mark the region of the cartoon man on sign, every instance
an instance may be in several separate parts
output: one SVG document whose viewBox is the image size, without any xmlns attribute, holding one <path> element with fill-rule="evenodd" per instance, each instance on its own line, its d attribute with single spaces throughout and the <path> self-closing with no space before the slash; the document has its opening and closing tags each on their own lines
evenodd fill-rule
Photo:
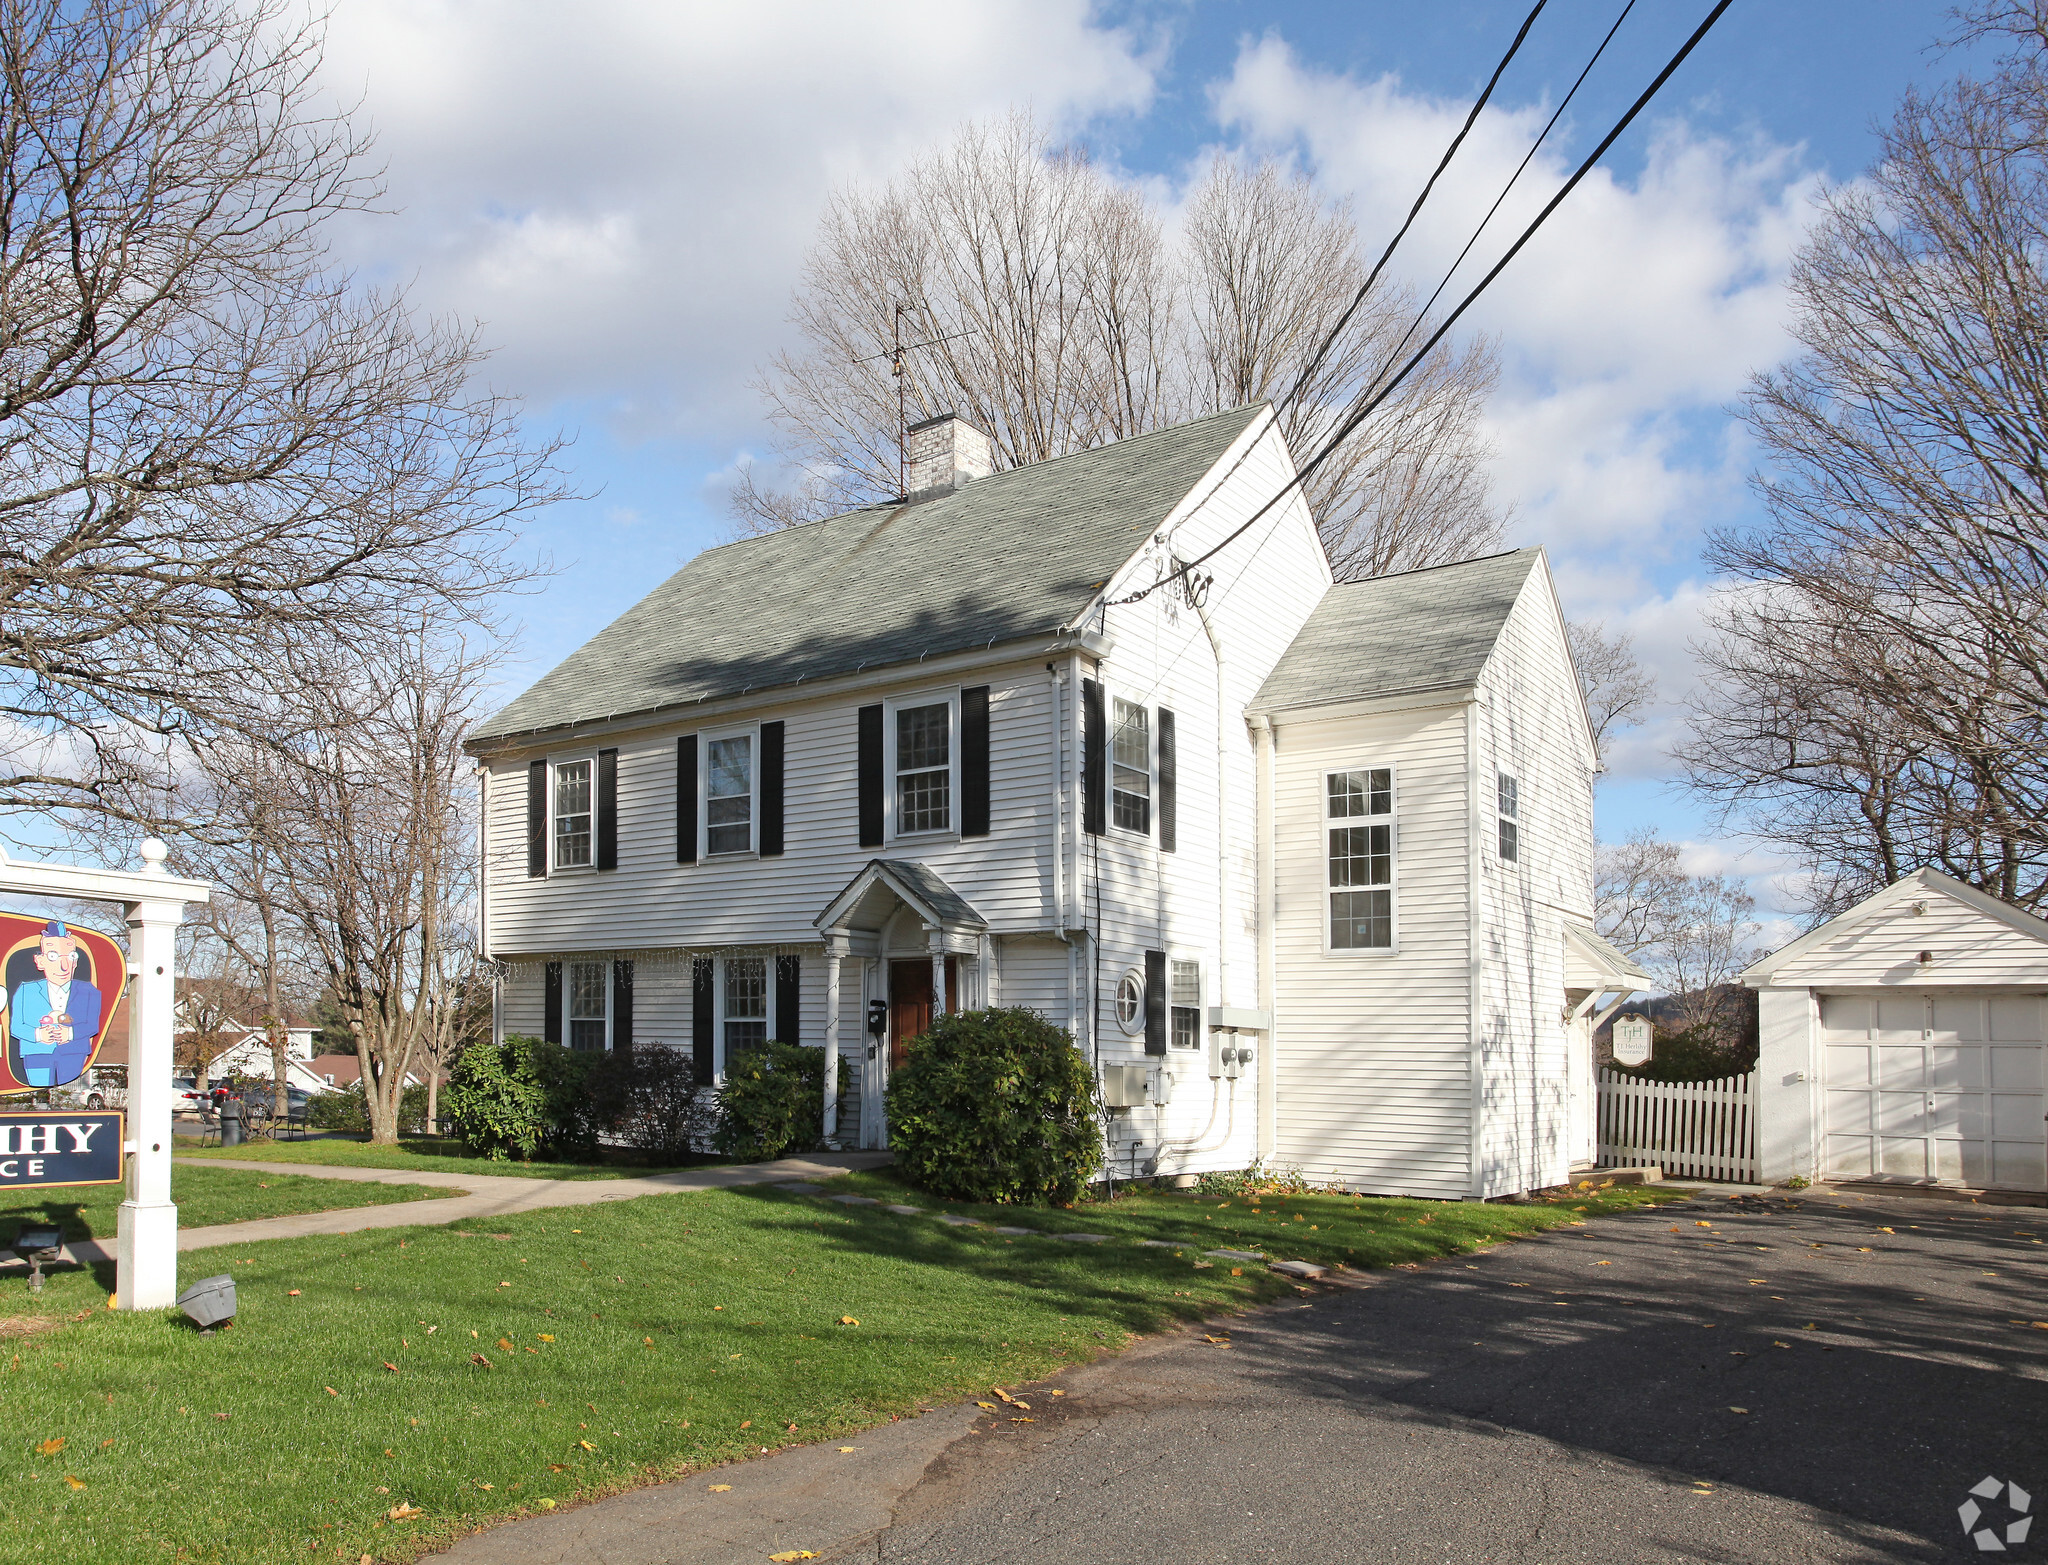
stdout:
<svg viewBox="0 0 2048 1565">
<path fill-rule="evenodd" d="M 102 1019 L 101 992 L 89 981 L 74 977 L 79 963 L 78 941 L 63 922 L 51 919 L 43 928 L 34 962 L 44 977 L 19 984 L 12 994 L 9 1009 L 9 1030 L 31 1088 L 59 1086 L 76 1079 L 90 1058 Z"/>
</svg>

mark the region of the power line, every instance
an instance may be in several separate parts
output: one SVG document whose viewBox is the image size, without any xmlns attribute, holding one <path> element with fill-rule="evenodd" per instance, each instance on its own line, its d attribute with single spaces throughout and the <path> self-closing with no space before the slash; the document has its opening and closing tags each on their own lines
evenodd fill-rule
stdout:
<svg viewBox="0 0 2048 1565">
<path fill-rule="evenodd" d="M 1368 417 L 1381 406 L 1524 247 L 1667 82 L 1734 0 L 1719 0 L 1711 12 L 1500 259 L 1378 393 L 1345 420 L 1320 450 L 1247 520 L 1203 555 L 1179 565 L 1167 577 L 1115 601 L 1121 604 L 1136 603 L 1208 561 L 1241 536 L 1298 487 L 1333 454 L 1339 445 Z"/>
<path fill-rule="evenodd" d="M 1277 404 L 1283 407 L 1291 403 L 1300 393 L 1331 351 L 1345 327 L 1370 292 L 1429 197 L 1437 181 L 1459 149 L 1548 0 L 1537 0 L 1437 165 L 1414 202 L 1404 222 L 1389 241 L 1367 277 L 1335 325 L 1325 337 L 1291 389 Z"/>
</svg>

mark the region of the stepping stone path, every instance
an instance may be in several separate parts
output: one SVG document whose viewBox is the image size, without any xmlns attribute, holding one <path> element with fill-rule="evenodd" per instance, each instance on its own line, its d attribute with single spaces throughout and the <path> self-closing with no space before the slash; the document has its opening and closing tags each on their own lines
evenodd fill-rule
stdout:
<svg viewBox="0 0 2048 1565">
<path fill-rule="evenodd" d="M 949 1213 L 941 1213 L 937 1220 L 950 1226 L 980 1226 L 977 1220 Z"/>
<path fill-rule="evenodd" d="M 1317 1264 L 1301 1260 L 1293 1260 L 1271 1264 L 1272 1271 L 1303 1280 L 1314 1280 L 1325 1275 L 1327 1268 Z"/>
<path fill-rule="evenodd" d="M 1183 1243 L 1172 1241 L 1164 1241 L 1153 1239 L 1145 1239 L 1138 1241 L 1141 1246 L 1146 1247 L 1179 1249 L 1185 1247 Z"/>
<path fill-rule="evenodd" d="M 1239 1261 L 1260 1261 L 1266 1258 L 1264 1252 L 1253 1252 L 1226 1248 L 1208 1250 L 1204 1254 Z"/>
<path fill-rule="evenodd" d="M 770 1187 L 796 1194 L 807 1195 L 821 1193 L 824 1187 L 813 1183 L 797 1182 L 785 1182 Z"/>
<path fill-rule="evenodd" d="M 851 1206 L 878 1206 L 882 1204 L 878 1199 L 854 1194 L 840 1194 L 829 1198 L 836 1203 Z"/>
<path fill-rule="evenodd" d="M 1059 1240 L 1092 1244 L 1106 1242 L 1108 1236 L 1100 1234 L 1084 1233 L 1077 1232 L 1054 1235 Z"/>
<path fill-rule="evenodd" d="M 1026 1236 L 1035 1235 L 1038 1231 L 1032 1228 L 1008 1226 L 998 1226 L 993 1231 L 999 1234 L 1017 1236 Z"/>
<path fill-rule="evenodd" d="M 893 1204 L 887 1206 L 886 1210 L 899 1215 L 922 1215 L 922 1209 L 907 1205 Z"/>
</svg>

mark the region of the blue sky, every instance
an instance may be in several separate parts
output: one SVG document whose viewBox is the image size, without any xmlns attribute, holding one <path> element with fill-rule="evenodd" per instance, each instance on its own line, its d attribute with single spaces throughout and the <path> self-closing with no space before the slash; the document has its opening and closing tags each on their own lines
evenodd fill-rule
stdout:
<svg viewBox="0 0 2048 1565">
<path fill-rule="evenodd" d="M 568 433 L 567 476 L 586 495 L 535 520 L 527 543 L 556 568 L 545 589 L 516 604 L 521 654 L 504 676 L 508 695 L 552 665 L 727 527 L 723 498 L 737 463 L 765 451 L 769 435 L 748 378 L 788 336 L 786 302 L 823 199 L 840 182 L 878 183 L 963 122 L 1022 105 L 1169 204 L 1207 150 L 1220 146 L 1287 157 L 1355 210 L 1368 247 L 1387 234 L 1524 15 L 1526 4 L 1085 4 L 1075 0 L 941 4 L 569 5 L 538 0 L 353 0 L 333 13 L 328 78 L 377 127 L 392 209 L 340 233 L 340 255 L 370 279 L 405 283 L 422 306 L 476 320 L 497 350 L 493 381 L 525 397 L 535 431 Z M 1655 105 L 1472 317 L 1500 342 L 1504 379 L 1489 415 L 1497 497 L 1512 507 L 1511 541 L 1549 546 L 1572 613 L 1628 627 L 1674 701 L 1693 678 L 1687 648 L 1705 592 L 1700 536 L 1746 512 L 1749 454 L 1727 410 L 1749 375 L 1787 352 L 1781 278 L 1807 224 L 1818 180 L 1852 178 L 1870 161 L 1872 130 L 1906 88 L 1936 83 L 1963 62 L 1928 47 L 1947 25 L 1946 6 L 1915 0 L 1738 0 Z M 1620 6 L 1553 0 L 1395 268 L 1432 282 Z M 1750 873 L 1767 903 L 1780 893 L 1771 856 L 1717 832 L 1668 782 L 1677 711 L 1669 705 L 1617 752 L 1600 800 L 1603 836 L 1648 823 L 1689 844 L 1693 864 Z M 1526 215 L 1705 15 L 1709 0 L 1640 0 L 1556 139 L 1530 171 Z"/>
</svg>

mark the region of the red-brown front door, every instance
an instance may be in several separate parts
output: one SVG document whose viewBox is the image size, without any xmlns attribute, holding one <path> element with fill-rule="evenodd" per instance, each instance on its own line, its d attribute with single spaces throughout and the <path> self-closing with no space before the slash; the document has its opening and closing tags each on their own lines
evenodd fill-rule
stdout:
<svg viewBox="0 0 2048 1565">
<path fill-rule="evenodd" d="M 934 1000 L 930 959 L 891 961 L 890 969 L 890 1065 L 893 1070 L 904 1062 L 908 1043 L 929 1030 L 933 1020 Z M 949 956 L 945 959 L 949 1011 L 958 1010 L 956 958 Z"/>
</svg>

